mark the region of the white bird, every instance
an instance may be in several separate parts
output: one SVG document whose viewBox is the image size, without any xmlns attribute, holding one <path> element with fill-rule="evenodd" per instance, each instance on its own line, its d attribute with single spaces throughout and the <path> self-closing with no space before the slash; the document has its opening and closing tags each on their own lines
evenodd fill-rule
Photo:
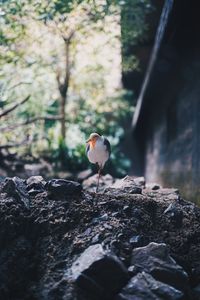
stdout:
<svg viewBox="0 0 200 300">
<path fill-rule="evenodd" d="M 90 162 L 94 164 L 97 164 L 99 168 L 98 173 L 98 180 L 97 185 L 96 192 L 98 192 L 99 182 L 101 172 L 106 162 L 109 158 L 111 153 L 111 149 L 110 142 L 106 138 L 102 136 L 97 133 L 92 133 L 87 141 L 86 140 L 87 145 L 86 150 L 87 156 Z"/>
</svg>

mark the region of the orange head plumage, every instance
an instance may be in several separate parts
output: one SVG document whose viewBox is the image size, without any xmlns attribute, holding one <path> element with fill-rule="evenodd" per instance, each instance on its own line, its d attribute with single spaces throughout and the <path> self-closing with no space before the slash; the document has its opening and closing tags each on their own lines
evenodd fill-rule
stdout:
<svg viewBox="0 0 200 300">
<path fill-rule="evenodd" d="M 95 146 L 96 142 L 100 137 L 101 136 L 97 133 L 91 133 L 89 139 L 85 142 L 88 143 L 89 143 L 91 149 L 93 149 Z"/>
</svg>

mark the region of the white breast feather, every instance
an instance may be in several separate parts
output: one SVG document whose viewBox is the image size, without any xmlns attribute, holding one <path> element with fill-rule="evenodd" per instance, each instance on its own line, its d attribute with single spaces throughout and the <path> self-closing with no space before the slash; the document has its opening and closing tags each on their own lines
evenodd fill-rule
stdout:
<svg viewBox="0 0 200 300">
<path fill-rule="evenodd" d="M 88 155 L 89 161 L 94 164 L 97 163 L 102 167 L 103 167 L 105 163 L 108 159 L 109 158 L 109 154 L 107 150 L 103 140 L 97 140 L 97 141 L 94 148 L 89 150 Z"/>
</svg>

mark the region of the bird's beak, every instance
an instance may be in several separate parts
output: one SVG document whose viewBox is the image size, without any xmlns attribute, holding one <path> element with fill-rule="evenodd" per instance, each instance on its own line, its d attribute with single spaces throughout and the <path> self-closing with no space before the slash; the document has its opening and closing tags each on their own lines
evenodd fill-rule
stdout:
<svg viewBox="0 0 200 300">
<path fill-rule="evenodd" d="M 86 143 L 88 143 L 92 140 L 90 138 L 86 140 Z"/>
</svg>

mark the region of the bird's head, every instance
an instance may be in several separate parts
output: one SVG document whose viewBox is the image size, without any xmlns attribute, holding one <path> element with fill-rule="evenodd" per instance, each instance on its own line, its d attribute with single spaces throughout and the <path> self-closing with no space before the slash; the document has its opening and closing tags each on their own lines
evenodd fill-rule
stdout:
<svg viewBox="0 0 200 300">
<path fill-rule="evenodd" d="M 89 137 L 86 142 L 87 143 L 89 143 L 92 149 L 93 147 L 94 149 L 97 140 L 101 137 L 98 133 L 92 133 L 92 135 L 91 133 Z"/>
</svg>

